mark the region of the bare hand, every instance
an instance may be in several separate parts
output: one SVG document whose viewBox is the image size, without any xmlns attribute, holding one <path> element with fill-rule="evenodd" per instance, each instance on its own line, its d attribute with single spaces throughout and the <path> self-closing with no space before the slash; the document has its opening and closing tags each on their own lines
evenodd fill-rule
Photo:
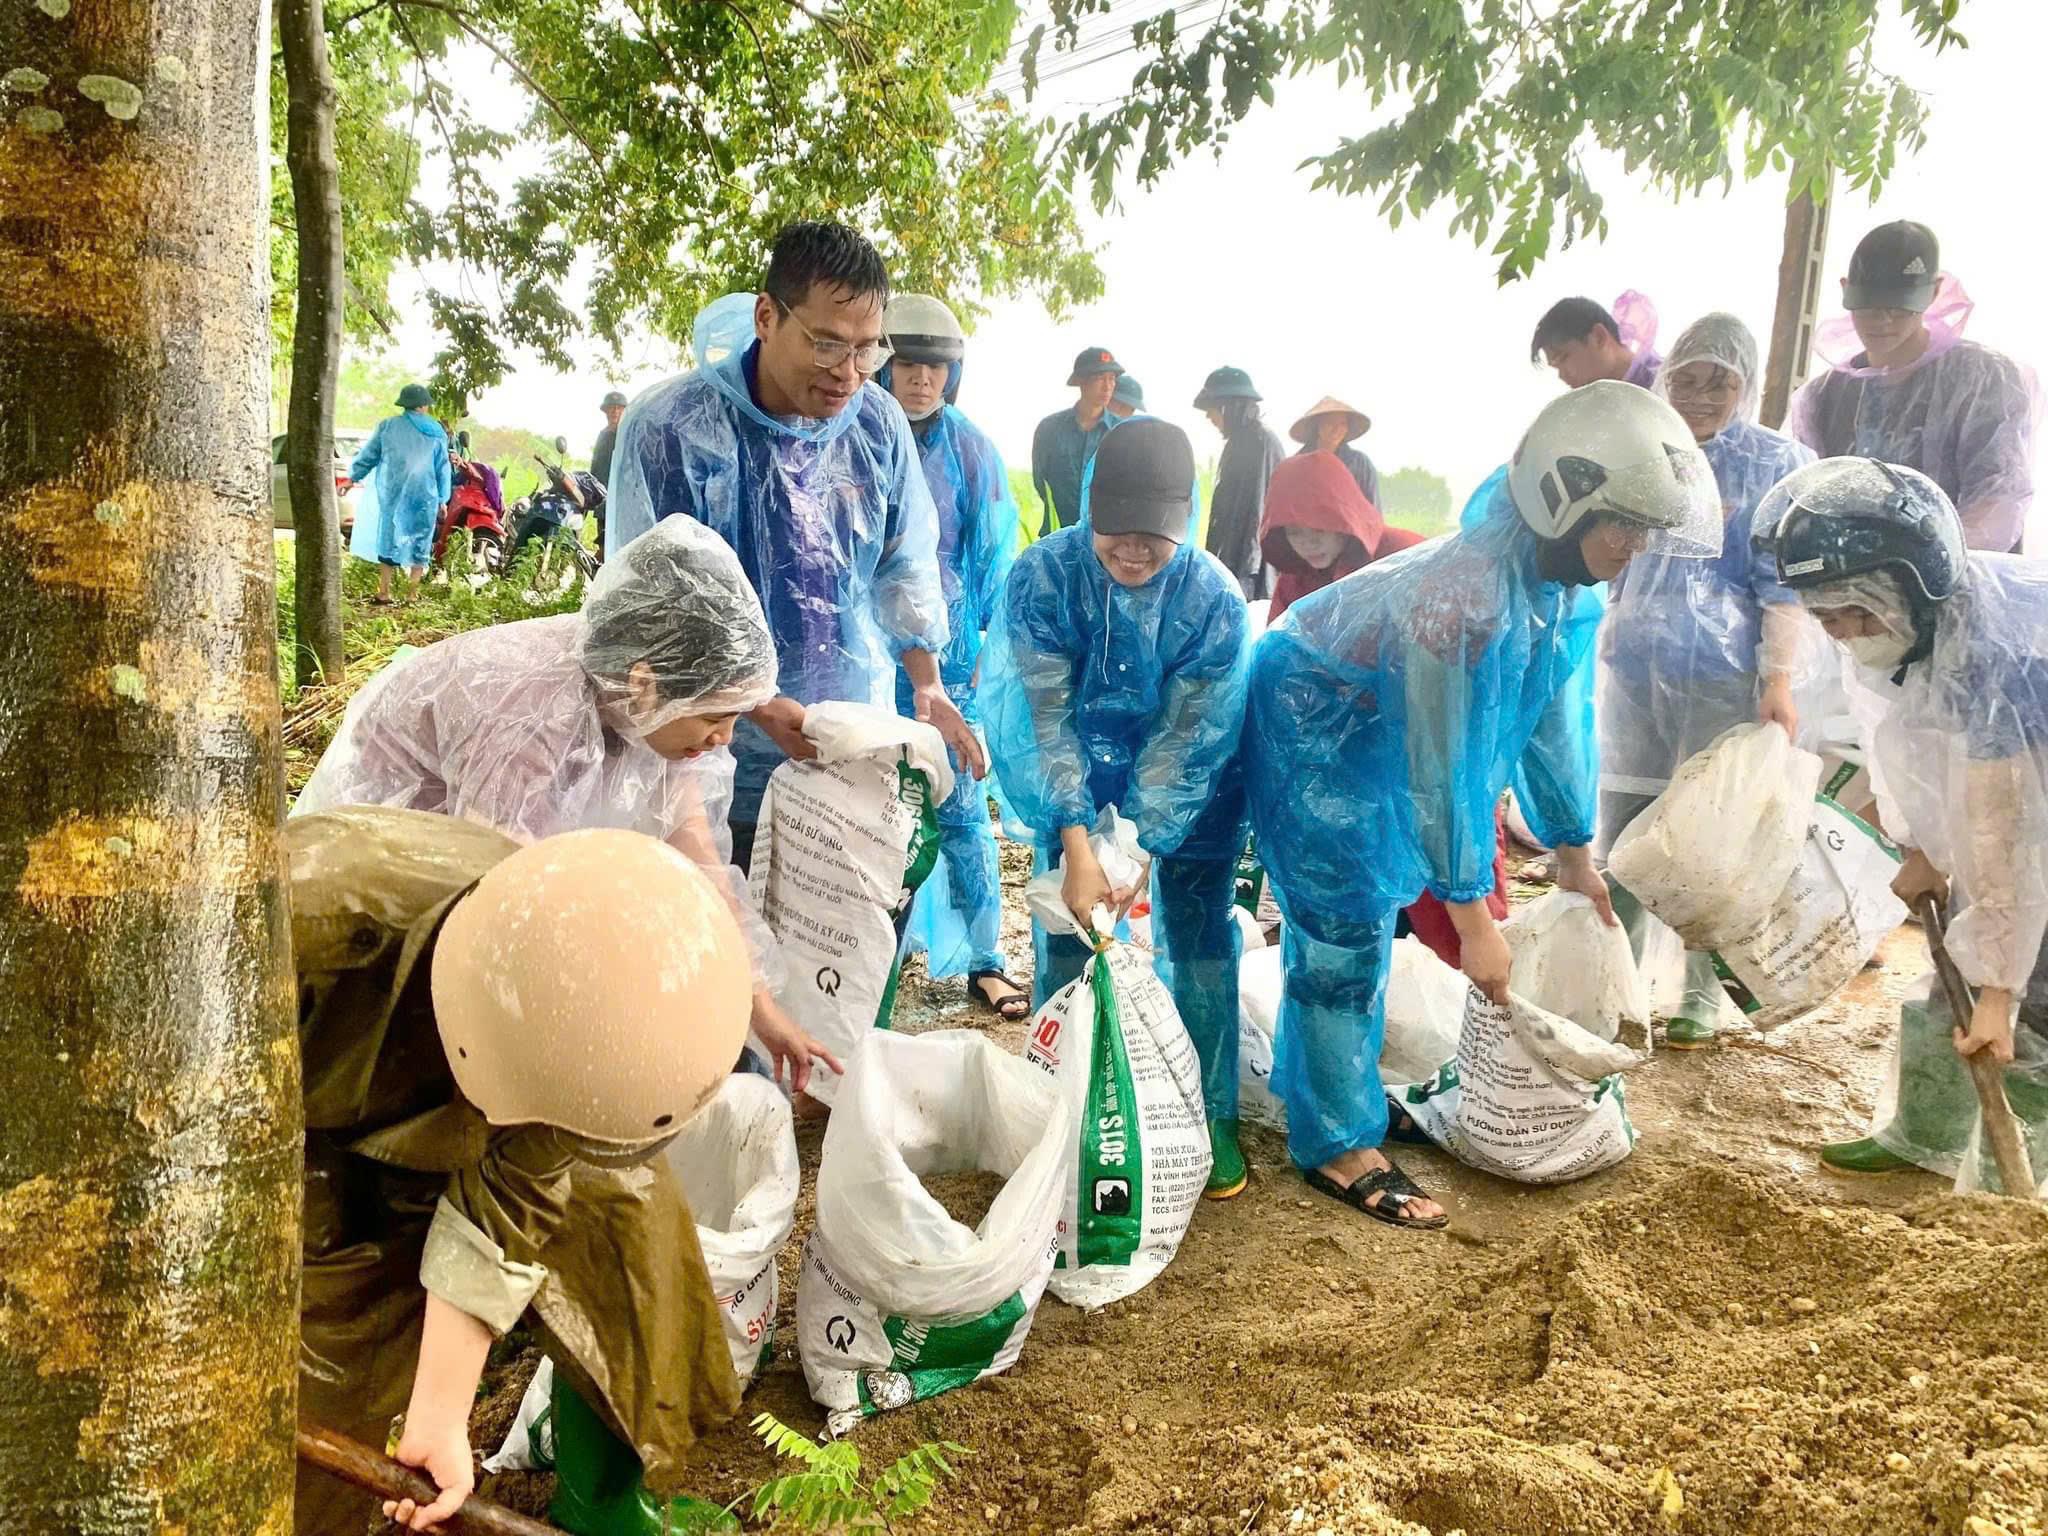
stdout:
<svg viewBox="0 0 2048 1536">
<path fill-rule="evenodd" d="M 1618 926 L 1609 889 L 1603 877 L 1594 867 L 1589 853 L 1584 846 L 1562 847 L 1557 850 L 1557 870 L 1555 886 L 1559 889 L 1583 895 L 1589 899 L 1605 926 Z"/>
<path fill-rule="evenodd" d="M 418 1424 L 409 1413 L 403 1436 L 394 1454 L 397 1461 L 424 1470 L 441 1492 L 432 1503 L 419 1507 L 412 1498 L 383 1502 L 385 1518 L 414 1531 L 439 1530 L 440 1523 L 453 1517 L 475 1487 L 475 1467 L 465 1423 L 459 1421 L 438 1426 Z"/>
<path fill-rule="evenodd" d="M 2000 1063 L 2011 1063 L 2015 1054 L 2011 995 L 2002 991 L 1986 988 L 1978 997 L 1967 1031 L 1959 1028 L 1954 1031 L 1954 1043 L 1958 1054 L 1967 1057 L 1988 1047 L 1992 1059 Z"/>
<path fill-rule="evenodd" d="M 1496 923 L 1489 922 L 1474 932 L 1461 936 L 1461 968 L 1476 988 L 1492 1002 L 1503 1007 L 1508 1006 L 1508 991 L 1512 960 L 1511 952 Z"/>
<path fill-rule="evenodd" d="M 844 1069 L 839 1060 L 791 1019 L 765 990 L 755 993 L 752 1018 L 752 1030 L 756 1038 L 771 1054 L 775 1079 L 780 1083 L 786 1068 L 791 1096 L 808 1092 L 814 1060 L 827 1066 L 836 1074 L 843 1075 Z"/>
<path fill-rule="evenodd" d="M 1774 673 L 1765 686 L 1760 699 L 1758 716 L 1760 723 L 1774 723 L 1781 726 L 1789 738 L 1797 740 L 1799 718 L 1790 683 L 1784 673 Z"/>
<path fill-rule="evenodd" d="M 794 699 L 784 696 L 779 696 L 755 708 L 748 716 L 787 757 L 800 761 L 813 760 L 817 755 L 816 747 L 802 733 L 805 711 L 804 706 Z"/>
<path fill-rule="evenodd" d="M 1937 870 L 1919 849 L 1911 849 L 1891 885 L 1892 893 L 1916 913 L 1922 896 L 1932 896 L 1939 907 L 1946 907 L 1949 894 L 1947 878 Z"/>
<path fill-rule="evenodd" d="M 941 686 L 918 687 L 914 694 L 916 718 L 937 728 L 953 753 L 955 762 L 977 780 L 986 776 L 987 760 L 978 737 Z"/>
<path fill-rule="evenodd" d="M 1129 901 L 1130 889 L 1112 887 L 1094 854 L 1085 848 L 1067 856 L 1064 862 L 1061 898 L 1085 931 L 1095 931 L 1094 911 L 1098 907 L 1112 910 Z"/>
</svg>

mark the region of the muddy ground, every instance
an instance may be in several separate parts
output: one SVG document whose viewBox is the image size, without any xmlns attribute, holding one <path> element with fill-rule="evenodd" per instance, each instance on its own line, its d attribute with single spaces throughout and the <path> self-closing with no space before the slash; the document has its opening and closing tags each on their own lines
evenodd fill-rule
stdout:
<svg viewBox="0 0 2048 1536">
<path fill-rule="evenodd" d="M 1274 1134 L 1247 1130 L 1252 1184 L 1236 1201 L 1203 1205 L 1174 1266 L 1143 1293 L 1091 1315 L 1046 1299 L 1014 1371 L 864 1425 L 855 1442 L 873 1463 L 929 1438 L 962 1441 L 975 1451 L 918 1529 L 942 1536 L 965 1532 L 1492 1536 L 1659 1532 L 1769 1536 L 2048 1535 L 2048 1209 L 1978 1196 L 1958 1200 L 1929 1175 L 1850 1181 L 1819 1170 L 1817 1144 L 1865 1129 L 1902 994 L 1926 966 L 1919 931 L 1906 927 L 1833 1005 L 1775 1033 L 1689 1054 L 1660 1050 L 1628 1079 L 1628 1105 L 1641 1139 L 1624 1165 L 1564 1189 L 1530 1190 L 1475 1172 L 1432 1150 L 1403 1150 L 1408 1170 L 1454 1213 L 1448 1234 L 1393 1231 L 1308 1193 Z M 967 1007 L 959 980 L 933 984 L 913 965 L 896 1015 L 898 1028 L 976 1027 L 1017 1048 L 1025 1031 Z M 696 1461 L 696 1492 L 731 1500 L 771 1473 L 742 1422 L 711 1440 Z M 822 1425 L 793 1353 L 781 1353 L 746 1401 L 810 1432 Z M 822 1133 L 803 1130 L 804 1203 L 782 1266 L 781 1339 L 793 1340 L 794 1281 Z M 515 1356 L 479 1409 L 477 1444 L 494 1449 L 532 1360 Z M 516 1473 L 489 1481 L 487 1492 L 538 1513 L 549 1479 Z M 1030 939 L 1014 894 L 1007 921 L 1014 972 L 1029 972 Z M 1006 848 L 1006 884 L 1022 879 L 1022 851 Z"/>
</svg>

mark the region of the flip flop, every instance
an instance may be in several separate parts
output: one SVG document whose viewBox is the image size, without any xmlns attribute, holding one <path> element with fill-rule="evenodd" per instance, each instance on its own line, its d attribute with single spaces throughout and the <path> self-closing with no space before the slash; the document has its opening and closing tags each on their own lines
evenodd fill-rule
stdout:
<svg viewBox="0 0 2048 1536">
<path fill-rule="evenodd" d="M 1386 1095 L 1389 1114 L 1387 1138 L 1401 1144 L 1417 1146 L 1434 1146 L 1430 1138 L 1420 1130 L 1417 1123 L 1401 1102 L 1391 1095 Z"/>
<path fill-rule="evenodd" d="M 1309 1187 L 1385 1224 L 1408 1229 L 1427 1231 L 1441 1230 L 1448 1225 L 1449 1215 L 1427 1218 L 1406 1218 L 1400 1213 L 1414 1200 L 1428 1197 L 1389 1156 L 1387 1168 L 1369 1171 L 1354 1178 L 1349 1185 L 1340 1185 L 1317 1170 L 1303 1170 L 1303 1177 Z M 1366 1203 L 1375 1193 L 1381 1197 L 1377 1204 Z"/>
<path fill-rule="evenodd" d="M 999 969 L 987 969 L 968 973 L 967 982 L 970 998 L 978 1007 L 994 1013 L 1006 1022 L 1019 1022 L 1031 1014 L 1029 990 Z M 982 987 L 982 982 L 993 980 L 1014 989 L 1013 994 L 998 1001 L 990 998 Z"/>
</svg>

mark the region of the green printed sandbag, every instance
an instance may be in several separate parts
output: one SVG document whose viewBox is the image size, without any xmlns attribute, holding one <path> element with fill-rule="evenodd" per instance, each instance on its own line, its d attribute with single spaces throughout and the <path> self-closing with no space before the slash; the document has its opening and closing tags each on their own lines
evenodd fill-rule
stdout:
<svg viewBox="0 0 2048 1536">
<path fill-rule="evenodd" d="M 828 1431 L 840 1435 L 868 1416 L 936 1395 L 1009 1368 L 1022 1349 L 1057 1253 L 1065 1170 L 1073 1135 L 1070 1111 L 1041 1072 L 973 1031 L 937 1031 L 914 1036 L 878 1032 L 850 1067 L 825 1136 L 818 1177 L 815 1226 L 803 1252 L 797 1295 L 797 1341 L 810 1393 L 828 1412 Z M 980 1170 L 1002 1176 L 1005 1185 L 974 1230 L 954 1220 L 921 1181 L 932 1176 Z"/>
</svg>

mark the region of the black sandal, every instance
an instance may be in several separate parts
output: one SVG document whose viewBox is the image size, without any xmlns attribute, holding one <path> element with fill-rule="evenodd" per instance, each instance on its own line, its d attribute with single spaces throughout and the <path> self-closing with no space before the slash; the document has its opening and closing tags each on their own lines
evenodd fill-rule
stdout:
<svg viewBox="0 0 2048 1536">
<path fill-rule="evenodd" d="M 1019 1022 L 1031 1015 L 1030 991 L 999 969 L 987 969 L 968 973 L 967 984 L 971 999 L 980 1007 L 994 1013 L 1006 1022 Z M 982 984 L 990 979 L 1014 989 L 1011 995 L 1000 1000 L 991 999 L 983 989 Z"/>
<path fill-rule="evenodd" d="M 1401 1102 L 1391 1095 L 1386 1095 L 1389 1115 L 1387 1138 L 1401 1144 L 1416 1146 L 1433 1146 L 1433 1142 L 1419 1127 L 1417 1123 Z"/>
<path fill-rule="evenodd" d="M 1428 1231 L 1439 1230 L 1448 1225 L 1449 1216 L 1407 1218 L 1401 1214 L 1411 1201 L 1428 1197 L 1389 1156 L 1387 1168 L 1371 1170 L 1358 1176 L 1346 1187 L 1316 1170 L 1301 1170 L 1308 1186 L 1374 1219 L 1397 1227 Z M 1366 1203 L 1375 1193 L 1381 1196 L 1376 1204 Z"/>
</svg>

